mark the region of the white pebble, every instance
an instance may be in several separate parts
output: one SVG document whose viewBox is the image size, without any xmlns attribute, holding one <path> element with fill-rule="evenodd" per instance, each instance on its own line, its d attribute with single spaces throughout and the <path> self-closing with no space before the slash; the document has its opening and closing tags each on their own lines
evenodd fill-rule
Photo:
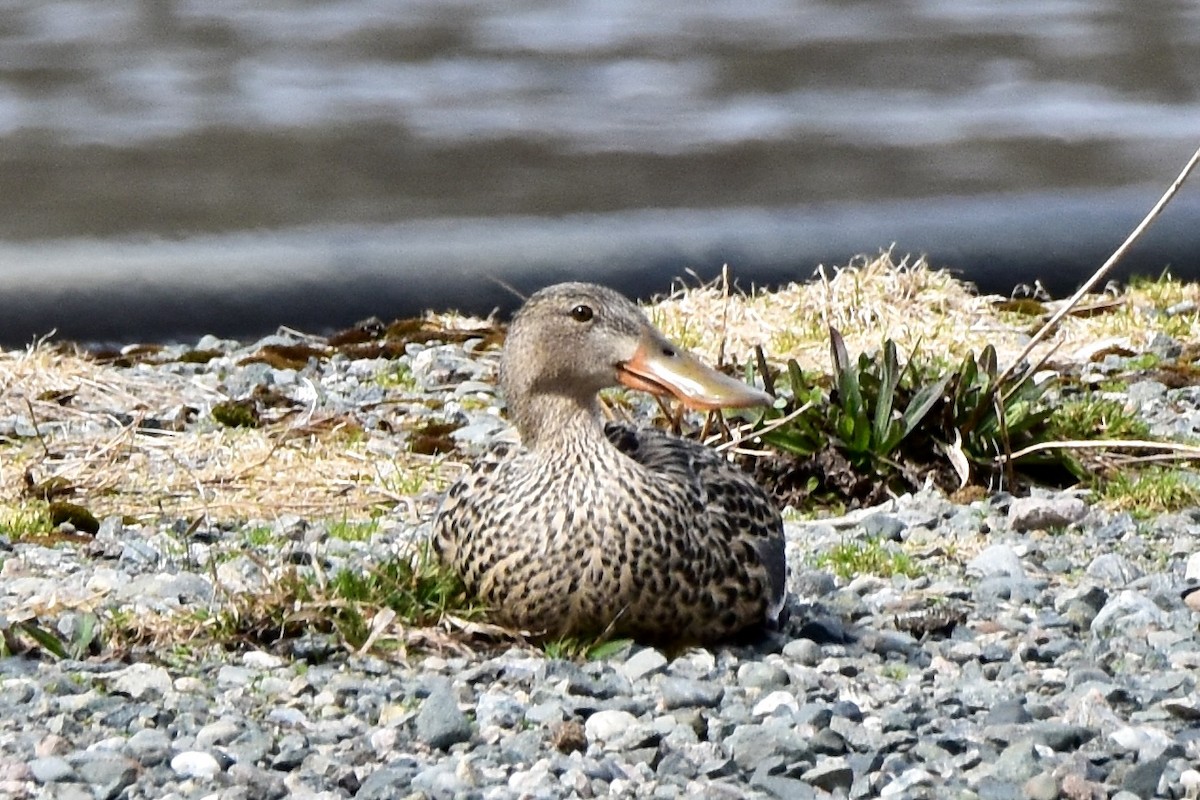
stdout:
<svg viewBox="0 0 1200 800">
<path fill-rule="evenodd" d="M 272 654 L 260 651 L 252 651 L 245 653 L 242 657 L 243 666 L 265 670 L 276 669 L 282 666 L 284 663 L 283 659 Z"/>
<path fill-rule="evenodd" d="M 754 706 L 751 713 L 755 716 L 769 716 L 782 706 L 793 711 L 797 711 L 799 707 L 796 697 L 790 692 L 779 690 L 770 693 L 763 697 Z"/>
<path fill-rule="evenodd" d="M 216 759 L 209 753 L 200 751 L 183 751 L 171 759 L 171 767 L 176 773 L 183 777 L 210 779 L 220 772 L 220 766 Z"/>
<path fill-rule="evenodd" d="M 1184 577 L 1186 581 L 1195 581 L 1200 582 L 1200 551 L 1189 556 L 1187 560 Z"/>
<path fill-rule="evenodd" d="M 585 730 L 587 737 L 590 741 L 606 742 L 615 739 L 628 730 L 637 723 L 637 719 L 631 713 L 621 710 L 602 710 L 591 715 L 586 721 Z"/>
</svg>

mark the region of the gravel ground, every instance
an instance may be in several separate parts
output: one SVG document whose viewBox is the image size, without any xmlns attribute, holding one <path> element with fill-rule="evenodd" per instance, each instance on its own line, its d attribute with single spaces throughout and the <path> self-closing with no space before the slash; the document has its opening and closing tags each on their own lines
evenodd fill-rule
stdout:
<svg viewBox="0 0 1200 800">
<path fill-rule="evenodd" d="M 126 663 L 101 656 L 78 662 L 19 656 L 0 660 L 0 798 L 548 798 L 573 797 L 721 798 L 1135 798 L 1200 796 L 1200 644 L 1196 637 L 1200 593 L 1187 593 L 1200 579 L 1200 510 L 1142 519 L 1103 510 L 1082 493 L 1041 491 L 1022 499 L 1003 494 L 960 505 L 930 490 L 835 520 L 787 523 L 792 617 L 787 629 L 756 644 L 670 654 L 633 645 L 601 660 L 577 663 L 525 648 L 389 660 L 338 651 L 307 659 L 264 652 L 156 651 Z M 0 539 L 0 616 L 35 607 L 67 636 L 82 620 L 73 610 L 81 598 L 131 614 L 201 608 L 231 588 L 253 590 L 266 571 L 290 564 L 361 565 L 404 546 L 427 529 L 428 502 L 416 527 L 398 512 L 365 542 L 336 539 L 325 524 L 295 516 L 197 532 L 171 520 L 145 526 L 107 518 L 92 541 L 43 545 Z M 196 348 L 229 351 L 206 364 L 134 366 L 148 375 L 187 376 L 202 409 L 217 394 L 242 397 L 261 385 L 361 411 L 368 430 L 381 389 L 367 378 L 391 363 L 336 358 L 295 370 L 236 365 L 249 348 L 211 339 Z M 509 432 L 491 402 L 461 403 L 463 396 L 490 398 L 492 363 L 468 345 L 413 345 L 402 359 L 422 387 L 446 400 L 438 412 L 465 424 L 453 435 L 468 453 Z M 847 581 L 814 567 L 814 555 L 869 537 L 908 553 L 921 570 L 917 577 L 860 575 Z M 1128 391 L 1161 435 L 1200 433 L 1200 392 L 1143 381 Z M 34 437 L 29 418 L 0 419 L 0 436 Z M 1121 358 L 1112 356 L 1089 368 L 1098 376 L 1121 370 Z M 243 534 L 266 527 L 273 535 L 257 545 Z"/>
</svg>

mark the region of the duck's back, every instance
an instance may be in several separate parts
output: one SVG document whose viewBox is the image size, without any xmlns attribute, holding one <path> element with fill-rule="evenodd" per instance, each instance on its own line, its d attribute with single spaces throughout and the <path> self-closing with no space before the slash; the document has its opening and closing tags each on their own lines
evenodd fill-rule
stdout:
<svg viewBox="0 0 1200 800">
<path fill-rule="evenodd" d="M 700 642 L 720 639 L 776 616 L 782 603 L 784 580 L 783 524 L 775 506 L 753 480 L 708 448 L 658 431 L 610 425 L 604 431 L 613 446 L 591 447 L 550 461 L 523 450 L 495 452 L 476 463 L 448 492 L 434 524 L 434 546 L 500 622 L 550 636 L 610 631 L 649 641 Z"/>
</svg>

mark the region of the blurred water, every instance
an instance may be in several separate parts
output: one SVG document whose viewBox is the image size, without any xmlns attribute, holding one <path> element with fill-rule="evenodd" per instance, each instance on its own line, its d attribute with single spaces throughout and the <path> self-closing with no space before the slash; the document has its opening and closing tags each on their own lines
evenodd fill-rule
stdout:
<svg viewBox="0 0 1200 800">
<path fill-rule="evenodd" d="M 0 0 L 0 241 L 35 243 L 51 239 L 183 239 L 221 256 L 210 235 L 269 230 L 273 238 L 322 226 L 354 226 L 365 236 L 411 220 L 520 217 L 552 220 L 567 214 L 618 215 L 653 209 L 786 208 L 795 215 L 849 201 L 887 212 L 887 201 L 1030 195 L 1043 201 L 1057 192 L 1110 192 L 1132 185 L 1165 185 L 1200 142 L 1200 5 L 1189 0 L 994 2 L 975 0 L 705 2 L 405 0 L 274 0 Z M 899 238 L 881 215 L 879 227 L 859 226 L 856 250 L 872 252 Z M 0 277 L 36 269 L 36 248 L 0 262 Z M 1196 263 L 1190 248 L 1173 261 Z"/>
</svg>

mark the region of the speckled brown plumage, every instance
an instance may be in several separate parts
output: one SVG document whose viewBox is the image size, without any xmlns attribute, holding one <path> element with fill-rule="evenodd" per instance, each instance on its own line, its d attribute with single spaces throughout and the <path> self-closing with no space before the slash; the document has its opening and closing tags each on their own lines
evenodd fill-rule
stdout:
<svg viewBox="0 0 1200 800">
<path fill-rule="evenodd" d="M 774 618 L 782 605 L 784 577 L 782 522 L 778 510 L 754 481 L 709 448 L 656 431 L 601 424 L 596 392 L 619 381 L 658 391 L 680 384 L 694 405 L 761 402 L 764 395 L 707 370 L 661 337 L 634 305 L 613 291 L 587 284 L 562 284 L 535 294 L 513 321 L 501 365 L 501 382 L 524 446 L 498 450 L 479 461 L 450 488 L 434 521 L 434 548 L 488 607 L 495 621 L 550 637 L 607 631 L 647 641 L 684 643 L 716 641 Z M 647 355 L 666 363 L 665 371 L 638 373 Z"/>
</svg>

